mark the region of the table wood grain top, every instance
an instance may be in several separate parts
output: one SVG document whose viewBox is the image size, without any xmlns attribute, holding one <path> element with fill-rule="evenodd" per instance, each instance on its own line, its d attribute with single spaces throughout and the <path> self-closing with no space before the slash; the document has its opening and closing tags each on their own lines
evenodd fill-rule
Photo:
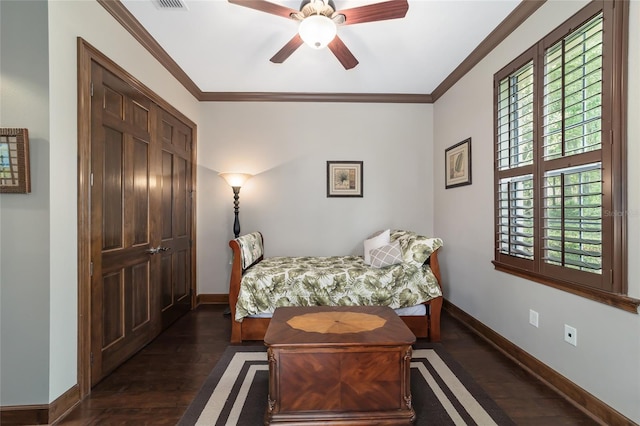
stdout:
<svg viewBox="0 0 640 426">
<path fill-rule="evenodd" d="M 326 346 L 386 346 L 409 345 L 415 343 L 415 336 L 394 311 L 389 307 L 361 306 L 354 307 L 340 306 L 338 307 L 282 307 L 275 310 L 264 338 L 265 345 L 270 347 L 289 346 L 301 347 Z"/>
</svg>

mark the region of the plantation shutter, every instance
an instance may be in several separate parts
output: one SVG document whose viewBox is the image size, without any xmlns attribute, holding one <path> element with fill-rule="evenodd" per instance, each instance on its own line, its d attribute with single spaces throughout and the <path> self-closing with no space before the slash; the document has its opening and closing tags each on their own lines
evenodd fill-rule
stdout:
<svg viewBox="0 0 640 426">
<path fill-rule="evenodd" d="M 603 25 L 603 14 L 598 14 L 566 37 L 547 49 L 544 56 L 544 80 L 542 104 L 542 147 L 541 170 L 542 174 L 542 259 L 545 264 L 598 275 L 602 275 L 603 227 L 602 129 Z M 582 277 L 578 280 L 597 286 L 602 277 Z M 553 267 L 544 268 L 553 273 Z"/>
<path fill-rule="evenodd" d="M 508 64 L 494 75 L 494 163 L 495 253 L 493 263 L 496 269 L 634 313 L 640 308 L 640 300 L 628 296 L 628 275 L 627 185 L 627 77 L 629 2 L 592 1 Z"/>
<path fill-rule="evenodd" d="M 533 175 L 534 153 L 534 83 L 533 62 L 530 61 L 501 80 L 498 87 L 496 164 L 498 181 L 497 188 L 497 248 L 499 256 L 504 255 L 530 261 L 534 260 L 534 184 Z"/>
<path fill-rule="evenodd" d="M 620 58 L 613 54 L 615 45 L 622 41 L 611 28 L 616 27 L 613 12 L 622 13 L 610 4 L 593 2 L 494 75 L 495 177 L 495 265 L 499 269 L 608 301 L 613 300 L 593 291 L 603 290 L 611 293 L 624 288 L 624 277 L 613 269 L 620 265 L 619 256 L 623 249 L 620 231 L 623 227 L 624 218 L 619 213 L 624 201 L 619 195 L 623 185 L 619 159 L 624 159 L 620 134 L 621 122 L 614 114 L 619 110 L 619 91 L 622 87 L 616 73 L 622 69 Z"/>
</svg>

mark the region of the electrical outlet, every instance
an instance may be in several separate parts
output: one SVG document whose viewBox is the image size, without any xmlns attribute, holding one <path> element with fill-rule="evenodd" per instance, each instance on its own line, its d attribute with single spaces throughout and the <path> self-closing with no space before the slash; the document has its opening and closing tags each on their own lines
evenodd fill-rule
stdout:
<svg viewBox="0 0 640 426">
<path fill-rule="evenodd" d="M 537 328 L 539 325 L 539 316 L 538 312 L 534 311 L 535 310 L 530 309 L 529 314 L 529 323 L 533 326 Z"/>
<path fill-rule="evenodd" d="M 577 346 L 577 332 L 576 328 L 570 326 L 566 324 L 564 326 L 564 341 L 574 346 Z"/>
</svg>

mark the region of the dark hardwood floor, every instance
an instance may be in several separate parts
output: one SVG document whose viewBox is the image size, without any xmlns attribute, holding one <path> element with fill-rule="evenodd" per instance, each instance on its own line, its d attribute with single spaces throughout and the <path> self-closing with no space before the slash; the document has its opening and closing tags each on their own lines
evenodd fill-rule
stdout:
<svg viewBox="0 0 640 426">
<path fill-rule="evenodd" d="M 55 425 L 175 425 L 228 345 L 230 337 L 230 317 L 222 315 L 226 306 L 216 305 L 203 305 L 181 318 L 160 336 L 92 389 L 91 394 Z M 515 364 L 496 349 L 444 311 L 442 317 L 442 345 L 472 376 L 510 417 L 519 425 L 596 425 L 597 423 Z M 263 342 L 250 342 L 252 346 Z"/>
</svg>

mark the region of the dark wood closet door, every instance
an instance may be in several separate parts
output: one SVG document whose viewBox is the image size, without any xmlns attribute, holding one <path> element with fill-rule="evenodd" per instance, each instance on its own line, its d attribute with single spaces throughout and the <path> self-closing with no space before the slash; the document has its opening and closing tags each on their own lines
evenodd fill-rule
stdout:
<svg viewBox="0 0 640 426">
<path fill-rule="evenodd" d="M 161 246 L 162 282 L 161 287 L 162 323 L 165 328 L 191 308 L 191 236 L 192 183 L 191 176 L 192 140 L 191 129 L 167 112 L 163 112 L 159 131 L 162 137 L 161 166 L 162 170 L 161 199 Z"/>
<path fill-rule="evenodd" d="M 159 283 L 161 279 L 160 258 L 155 252 L 160 244 L 160 223 L 157 213 L 160 209 L 160 201 L 155 180 L 160 173 L 160 143 L 157 135 L 158 109 L 152 102 L 108 71 L 94 63 L 92 67 L 93 94 L 92 99 L 91 239 L 92 273 L 91 304 L 91 338 L 92 386 L 155 337 L 160 332 Z"/>
</svg>

